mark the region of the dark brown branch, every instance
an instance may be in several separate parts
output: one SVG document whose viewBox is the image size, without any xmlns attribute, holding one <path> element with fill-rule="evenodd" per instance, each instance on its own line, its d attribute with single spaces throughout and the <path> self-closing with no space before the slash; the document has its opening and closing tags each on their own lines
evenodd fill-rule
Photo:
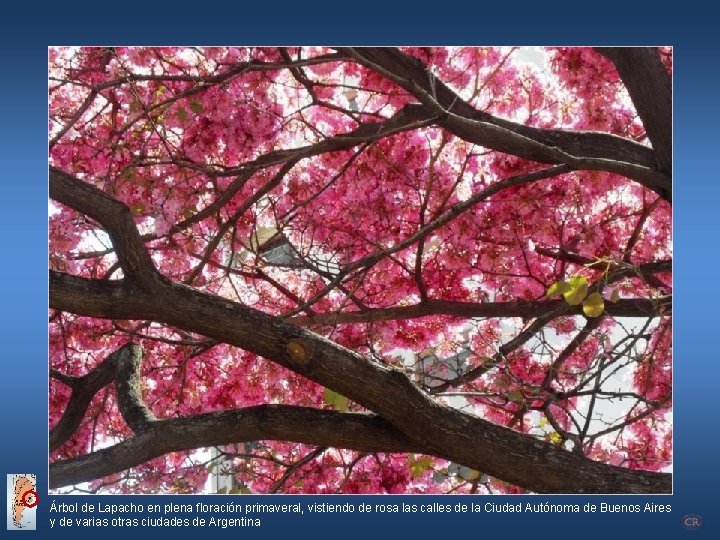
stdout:
<svg viewBox="0 0 720 540">
<path fill-rule="evenodd" d="M 463 318 L 516 317 L 526 319 L 540 317 L 562 306 L 568 307 L 561 315 L 582 315 L 582 306 L 569 306 L 562 300 L 551 300 L 532 302 L 490 302 L 482 303 L 436 300 L 429 300 L 416 305 L 371 309 L 349 312 L 315 314 L 311 316 L 300 316 L 292 317 L 288 321 L 301 326 L 347 324 L 375 322 L 391 320 L 403 320 L 435 315 L 448 315 Z M 657 300 L 647 299 L 622 299 L 615 303 L 607 303 L 604 310 L 608 315 L 618 317 L 633 317 L 669 315 L 672 309 L 672 297 L 668 296 Z"/>
<path fill-rule="evenodd" d="M 178 419 L 160 420 L 149 425 L 144 431 L 121 443 L 85 456 L 51 463 L 49 470 L 49 487 L 53 489 L 99 478 L 123 471 L 170 452 L 258 440 L 279 440 L 350 449 L 363 452 L 405 452 L 434 454 L 439 457 L 452 458 L 412 442 L 377 415 L 362 413 L 345 413 L 279 405 L 265 405 L 238 410 L 218 412 Z M 635 471 L 602 465 L 564 451 L 564 456 L 575 468 L 570 470 L 583 477 L 594 477 L 603 484 L 604 492 L 624 492 L 642 485 L 642 492 L 669 492 L 669 475 Z M 519 449 L 507 449 L 511 453 L 506 457 L 520 473 L 524 469 L 542 470 L 553 468 L 553 460 L 538 454 L 533 461 Z M 592 492 L 592 486 L 579 486 L 578 492 Z M 539 485 L 544 481 L 540 476 L 535 483 Z M 477 458 L 472 461 L 477 468 L 479 462 Z M 545 444 L 537 441 L 538 450 Z M 608 468 L 612 473 L 608 479 Z"/>
<path fill-rule="evenodd" d="M 609 134 L 596 132 L 583 132 L 536 128 L 501 119 L 476 109 L 462 99 L 431 73 L 421 61 L 405 54 L 394 48 L 339 48 L 346 54 L 365 66 L 388 78 L 413 95 L 420 101 L 421 105 L 410 105 L 405 107 L 405 113 L 422 120 L 430 115 L 438 115 L 438 109 L 447 112 L 436 123 L 442 127 L 469 142 L 543 163 L 565 163 L 576 169 L 603 170 L 624 175 L 655 191 L 667 200 L 671 199 L 672 187 L 669 172 L 656 170 L 656 159 L 652 150 L 631 140 Z"/>
<path fill-rule="evenodd" d="M 438 119 L 431 115 L 419 119 L 413 114 L 409 114 L 408 109 L 403 108 L 390 118 L 378 123 L 364 123 L 354 130 L 350 132 L 326 138 L 313 144 L 292 149 L 272 151 L 234 169 L 227 170 L 225 174 L 237 174 L 248 169 L 257 169 L 283 163 L 291 159 L 302 159 L 325 153 L 350 149 L 361 144 L 371 142 L 395 134 L 427 126 L 432 124 Z"/>
<path fill-rule="evenodd" d="M 294 315 L 302 311 L 316 302 L 334 288 L 349 274 L 354 271 L 372 266 L 384 258 L 400 251 L 422 240 L 435 230 L 439 229 L 473 207 L 507 188 L 531 184 L 535 182 L 569 172 L 571 168 L 565 165 L 558 165 L 528 173 L 511 176 L 495 183 L 465 200 L 456 204 L 441 216 L 421 227 L 412 235 L 389 248 L 379 251 L 355 261 L 345 267 L 328 283 L 324 289 L 316 294 L 304 304 L 294 309 L 288 316 Z"/>
<path fill-rule="evenodd" d="M 670 288 L 654 275 L 657 273 L 672 272 L 672 261 L 668 260 L 658 261 L 654 263 L 645 263 L 635 267 L 628 259 L 626 248 L 626 254 L 623 265 L 619 265 L 615 262 L 610 262 L 611 277 L 615 280 L 632 275 L 640 278 L 653 287 L 665 291 Z M 538 246 L 534 249 L 538 254 L 556 259 L 561 261 L 574 263 L 580 265 L 597 265 L 598 261 L 562 249 L 556 250 Z M 633 234 L 640 229 L 635 228 Z M 656 202 L 660 200 L 656 198 Z"/>
<path fill-rule="evenodd" d="M 350 449 L 366 452 L 420 452 L 420 446 L 412 443 L 385 421 L 373 414 L 349 413 L 279 405 L 264 405 L 236 410 L 211 413 L 177 419 L 157 420 L 133 437 L 113 446 L 84 456 L 50 463 L 49 485 L 51 489 L 92 480 L 123 471 L 170 452 L 260 440 L 280 440 Z"/>
<path fill-rule="evenodd" d="M 633 102 L 655 151 L 658 169 L 668 174 L 672 172 L 672 80 L 663 65 L 657 48 L 647 47 L 608 47 L 595 50 L 613 62 Z"/>
<path fill-rule="evenodd" d="M 553 362 L 550 368 L 547 372 L 542 385 L 542 390 L 549 390 L 553 381 L 555 380 L 562 366 L 566 361 L 591 334 L 595 330 L 599 327 L 603 317 L 597 317 L 587 320 L 585 325 L 573 338 Z"/>
<path fill-rule="evenodd" d="M 543 492 L 668 492 L 671 487 L 671 475 L 630 471 L 578 458 L 551 444 L 539 441 L 460 411 L 439 404 L 398 371 L 348 350 L 302 329 L 250 308 L 164 280 L 156 280 L 142 295 L 122 293 L 114 297 L 112 318 L 154 320 L 204 335 L 268 358 L 321 384 L 380 414 L 412 441 L 428 453 L 442 456 L 534 491 Z M 82 287 L 83 278 L 64 276 L 53 271 L 50 282 L 50 305 L 55 308 L 95 317 L 107 312 L 107 299 L 98 297 L 98 286 Z M 325 444 L 314 439 L 311 444 Z"/>
<path fill-rule="evenodd" d="M 125 315 L 129 306 L 142 305 L 147 296 L 140 292 L 134 287 L 123 281 L 111 281 L 86 279 L 51 270 L 49 277 L 50 287 L 53 291 L 51 303 L 65 306 L 64 312 L 79 313 L 75 310 L 90 311 L 100 318 L 115 319 L 128 319 Z M 92 302 L 85 309 L 81 308 L 84 301 Z M 123 302 L 118 302 L 121 298 Z"/>
<path fill-rule="evenodd" d="M 276 481 L 270 489 L 268 493 L 276 493 L 280 491 L 289 478 L 304 466 L 323 454 L 328 448 L 322 446 L 315 449 L 288 467 L 284 474 Z"/>
<path fill-rule="evenodd" d="M 116 251 L 120 264 L 128 280 L 135 280 L 152 277 L 156 272 L 151 259 L 144 246 L 134 222 L 130 208 L 91 185 L 50 166 L 49 177 L 49 195 L 53 199 L 96 220 L 109 234 Z"/>
<path fill-rule="evenodd" d="M 436 387 L 434 391 L 439 393 L 477 379 L 496 367 L 511 353 L 527 342 L 534 335 L 541 330 L 551 321 L 560 316 L 574 313 L 574 308 L 559 300 L 556 308 L 542 313 L 526 328 L 511 340 L 501 346 L 493 356 L 482 364 L 459 376 Z M 614 270 L 607 275 L 607 282 L 611 283 L 629 275 L 643 275 L 658 272 L 671 271 L 671 261 L 661 261 L 653 263 L 649 263 L 635 267 L 630 265 Z M 672 297 L 663 297 L 658 299 L 646 300 L 653 309 L 649 312 L 640 314 L 648 317 L 652 314 L 665 314 L 665 310 L 671 310 L 672 304 Z M 598 290 L 601 283 L 597 282 L 589 289 L 593 292 Z M 613 303 L 606 303 L 606 311 Z"/>
<path fill-rule="evenodd" d="M 90 403 L 95 394 L 115 379 L 116 368 L 118 357 L 124 354 L 126 345 L 111 354 L 89 373 L 80 377 L 71 377 L 60 373 L 56 374 L 51 372 L 51 377 L 61 381 L 72 388 L 71 397 L 60 420 L 50 431 L 49 438 L 49 448 L 51 452 L 57 449 L 71 437 L 80 425 Z"/>
</svg>

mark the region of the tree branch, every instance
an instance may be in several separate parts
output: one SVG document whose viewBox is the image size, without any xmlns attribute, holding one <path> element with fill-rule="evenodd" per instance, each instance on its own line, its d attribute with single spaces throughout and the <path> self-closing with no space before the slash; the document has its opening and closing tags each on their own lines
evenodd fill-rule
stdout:
<svg viewBox="0 0 720 540">
<path fill-rule="evenodd" d="M 347 265 L 326 285 L 324 289 L 317 293 L 304 304 L 296 308 L 285 316 L 291 316 L 304 310 L 324 296 L 335 287 L 349 274 L 354 271 L 371 266 L 383 259 L 421 241 L 434 231 L 444 226 L 474 206 L 507 188 L 529 184 L 571 171 L 571 168 L 565 165 L 558 165 L 552 167 L 518 175 L 511 176 L 493 184 L 465 200 L 454 205 L 441 216 L 422 226 L 413 234 L 392 246 L 359 259 Z"/>
<path fill-rule="evenodd" d="M 128 344 L 121 349 L 121 354 L 118 355 L 116 365 L 116 390 L 118 405 L 121 415 L 132 430 L 137 433 L 146 429 L 157 420 L 153 413 L 149 410 L 142 397 L 140 370 L 142 362 L 142 349 L 137 345 Z"/>
<path fill-rule="evenodd" d="M 501 119 L 476 109 L 463 100 L 441 81 L 436 78 L 421 61 L 405 54 L 394 48 L 342 48 L 338 49 L 370 69 L 389 79 L 410 93 L 420 101 L 421 105 L 410 105 L 405 107 L 406 114 L 412 114 L 419 119 L 445 112 L 436 123 L 464 140 L 492 149 L 544 163 L 565 163 L 576 169 L 602 170 L 624 175 L 653 190 L 667 200 L 671 200 L 672 188 L 671 178 L 667 170 L 657 170 L 657 160 L 652 150 L 634 141 L 606 133 L 570 131 L 536 128 Z"/>
<path fill-rule="evenodd" d="M 594 49 L 610 60 L 615 66 L 633 102 L 655 151 L 658 169 L 669 175 L 672 170 L 672 85 L 670 77 L 662 63 L 658 50 L 650 47 L 605 47 Z"/>
<path fill-rule="evenodd" d="M 51 373 L 51 377 L 61 381 L 72 388 L 71 397 L 60 420 L 50 431 L 49 438 L 49 448 L 51 452 L 57 449 L 71 437 L 80 425 L 90 403 L 95 394 L 115 379 L 115 373 L 118 358 L 125 353 L 127 345 L 111 354 L 90 372 L 80 377 L 72 377 L 59 373 Z"/>
<path fill-rule="evenodd" d="M 171 452 L 261 440 L 278 440 L 351 449 L 364 452 L 420 452 L 420 446 L 412 443 L 389 424 L 376 415 L 364 413 L 348 413 L 280 405 L 263 405 L 236 410 L 217 412 L 175 419 L 155 420 L 131 438 L 113 446 L 79 457 L 51 463 L 49 469 L 49 484 L 51 489 L 92 480 L 120 472 Z"/>
<path fill-rule="evenodd" d="M 112 312 L 112 318 L 154 320 L 207 336 L 261 355 L 340 393 L 384 417 L 417 445 L 427 449 L 428 453 L 445 456 L 449 459 L 535 491 L 554 492 L 668 492 L 671 486 L 670 475 L 630 471 L 582 459 L 551 444 L 539 441 L 436 402 L 400 372 L 337 345 L 319 336 L 255 310 L 163 279 L 156 281 L 142 294 L 115 295 Z M 50 283 L 50 305 L 55 308 L 95 317 L 107 312 L 107 300 L 98 296 L 97 287 L 80 287 L 84 279 L 52 272 Z"/>
<path fill-rule="evenodd" d="M 435 315 L 447 315 L 465 318 L 517 317 L 526 319 L 540 317 L 556 310 L 563 305 L 568 307 L 562 315 L 582 315 L 582 306 L 568 306 L 564 300 L 551 300 L 532 302 L 489 302 L 481 303 L 438 300 L 429 300 L 420 304 L 382 308 L 373 308 L 362 311 L 318 313 L 313 315 L 291 317 L 288 321 L 300 326 L 327 325 L 378 322 L 390 320 L 404 320 Z M 632 299 L 622 299 L 615 303 L 607 303 L 604 310 L 609 316 L 620 317 L 637 317 L 659 315 L 670 315 L 672 308 L 672 296 L 667 296 L 657 300 L 640 298 Z"/>
<path fill-rule="evenodd" d="M 91 185 L 54 167 L 49 168 L 49 195 L 53 199 L 96 220 L 108 232 L 115 248 L 119 262 L 128 280 L 137 280 L 142 277 L 149 278 L 156 273 L 154 265 L 145 248 L 134 222 L 130 208 Z"/>
</svg>

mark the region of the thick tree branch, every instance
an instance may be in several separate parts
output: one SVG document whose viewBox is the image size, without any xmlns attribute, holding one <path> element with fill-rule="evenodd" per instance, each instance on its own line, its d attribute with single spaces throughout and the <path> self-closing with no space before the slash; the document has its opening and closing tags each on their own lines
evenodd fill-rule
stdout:
<svg viewBox="0 0 720 540">
<path fill-rule="evenodd" d="M 153 422 L 157 420 L 154 414 L 149 410 L 142 397 L 142 390 L 140 372 L 143 352 L 140 346 L 129 344 L 124 347 L 117 359 L 116 368 L 116 391 L 119 411 L 130 428 L 136 433 L 145 430 Z"/>
<path fill-rule="evenodd" d="M 263 405 L 238 410 L 217 412 L 175 419 L 155 420 L 131 438 L 111 447 L 80 457 L 50 463 L 49 485 L 51 489 L 104 477 L 133 467 L 170 452 L 260 440 L 278 440 L 351 449 L 364 452 L 421 452 L 420 446 L 412 442 L 375 414 L 349 413 L 279 405 Z"/>
<path fill-rule="evenodd" d="M 50 270 L 49 281 L 52 296 L 51 303 L 66 306 L 63 312 L 80 313 L 75 310 L 94 312 L 96 317 L 111 319 L 127 319 L 128 308 L 131 310 L 142 305 L 146 297 L 139 289 L 125 281 L 107 281 L 81 278 L 67 274 Z M 90 302 L 84 309 L 82 305 L 85 301 Z"/>
<path fill-rule="evenodd" d="M 144 246 L 134 222 L 130 209 L 125 205 L 91 185 L 56 168 L 50 166 L 49 177 L 49 194 L 51 198 L 74 209 L 96 220 L 109 234 L 114 246 L 121 266 L 128 280 L 136 280 L 142 277 L 148 278 L 155 274 L 155 268 L 149 255 Z"/>
<path fill-rule="evenodd" d="M 444 453 L 429 445 L 425 448 L 421 443 L 413 442 L 377 415 L 361 413 L 345 413 L 279 405 L 266 405 L 231 411 L 211 413 L 178 419 L 158 420 L 148 411 L 141 397 L 139 374 L 142 352 L 138 346 L 129 344 L 122 347 L 108 359 L 104 365 L 117 364 L 116 373 L 119 403 L 124 417 L 137 433 L 134 437 L 114 446 L 81 457 L 55 462 L 50 465 L 50 487 L 55 488 L 99 478 L 125 470 L 170 452 L 256 440 L 280 440 L 350 449 L 366 452 L 401 452 L 426 453 L 453 460 L 454 452 Z M 635 483 L 639 482 L 643 485 L 661 485 L 664 475 L 655 475 L 615 468 L 611 468 L 615 474 Z M 608 467 L 567 453 L 565 457 L 577 459 L 576 466 L 593 476 L 600 472 L 592 469 Z M 477 469 L 481 460 L 464 463 Z M 536 482 L 536 491 L 541 483 Z"/>
<path fill-rule="evenodd" d="M 536 128 L 501 119 L 476 109 L 462 99 L 431 73 L 421 61 L 405 54 L 394 48 L 339 48 L 345 53 L 363 65 L 388 78 L 415 96 L 422 105 L 407 105 L 404 110 L 420 119 L 445 111 L 436 123 L 464 140 L 489 148 L 544 163 L 564 163 L 576 169 L 602 170 L 624 175 L 653 190 L 667 200 L 671 199 L 672 188 L 670 174 L 664 170 L 657 170 L 657 160 L 652 150 L 631 140 L 605 133 L 570 131 Z"/>
<path fill-rule="evenodd" d="M 552 492 L 668 492 L 671 486 L 670 476 L 629 471 L 579 458 L 551 444 L 542 442 L 438 403 L 422 391 L 402 373 L 343 348 L 319 336 L 242 305 L 164 280 L 157 280 L 141 294 L 115 295 L 112 318 L 154 320 L 207 336 L 261 355 L 340 393 L 384 417 L 411 440 L 432 454 L 445 456 L 449 459 L 535 491 Z M 54 308 L 94 317 L 107 316 L 107 301 L 95 286 L 81 287 L 83 279 L 52 272 L 50 283 L 50 304 Z M 527 463 L 527 467 L 517 467 L 520 462 Z"/>
<path fill-rule="evenodd" d="M 650 47 L 608 47 L 595 50 L 612 61 L 629 93 L 655 151 L 658 169 L 667 174 L 671 174 L 672 168 L 672 85 L 670 76 L 663 65 L 658 50 Z"/>
</svg>

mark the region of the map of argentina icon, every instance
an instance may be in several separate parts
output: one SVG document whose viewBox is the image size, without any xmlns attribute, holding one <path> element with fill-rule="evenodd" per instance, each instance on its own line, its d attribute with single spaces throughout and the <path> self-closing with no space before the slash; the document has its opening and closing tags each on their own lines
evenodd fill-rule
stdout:
<svg viewBox="0 0 720 540">
<path fill-rule="evenodd" d="M 36 507 L 39 499 L 36 491 L 37 477 L 35 474 L 7 474 L 7 503 L 8 507 L 7 522 L 7 530 L 36 530 Z"/>
</svg>

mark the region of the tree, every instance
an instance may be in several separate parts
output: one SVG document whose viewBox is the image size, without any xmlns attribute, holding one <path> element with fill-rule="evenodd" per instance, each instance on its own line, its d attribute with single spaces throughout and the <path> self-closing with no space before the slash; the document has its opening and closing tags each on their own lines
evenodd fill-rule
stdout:
<svg viewBox="0 0 720 540">
<path fill-rule="evenodd" d="M 114 48 L 51 48 L 49 61 L 50 483 L 52 489 L 89 482 L 91 492 L 197 492 L 218 466 L 231 467 L 239 492 L 536 492 L 657 493 L 670 491 L 671 429 L 671 54 L 667 48 L 294 48 Z"/>
</svg>

